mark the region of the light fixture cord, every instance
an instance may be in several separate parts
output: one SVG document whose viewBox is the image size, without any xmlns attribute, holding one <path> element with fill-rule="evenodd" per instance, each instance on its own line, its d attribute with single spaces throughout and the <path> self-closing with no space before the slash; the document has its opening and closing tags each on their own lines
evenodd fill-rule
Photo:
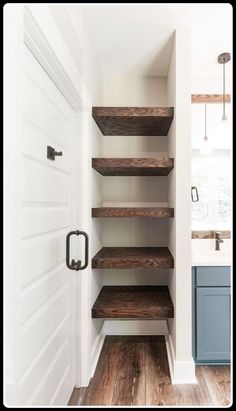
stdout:
<svg viewBox="0 0 236 411">
<path fill-rule="evenodd" d="M 207 106 L 205 103 L 205 137 L 207 137 Z"/>
<path fill-rule="evenodd" d="M 223 64 L 223 118 L 225 118 L 225 61 Z"/>
</svg>

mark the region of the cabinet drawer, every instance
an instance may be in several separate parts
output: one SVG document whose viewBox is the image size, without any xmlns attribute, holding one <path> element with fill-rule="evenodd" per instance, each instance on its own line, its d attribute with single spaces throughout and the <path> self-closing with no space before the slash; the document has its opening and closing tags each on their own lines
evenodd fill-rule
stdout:
<svg viewBox="0 0 236 411">
<path fill-rule="evenodd" d="M 207 266 L 205 267 L 196 267 L 196 285 L 199 286 L 230 286 L 230 267 L 228 266 Z"/>
</svg>

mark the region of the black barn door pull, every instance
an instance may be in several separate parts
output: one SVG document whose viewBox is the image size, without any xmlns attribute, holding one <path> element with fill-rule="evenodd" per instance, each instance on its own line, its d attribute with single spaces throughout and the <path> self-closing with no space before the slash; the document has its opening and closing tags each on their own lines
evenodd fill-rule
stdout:
<svg viewBox="0 0 236 411">
<path fill-rule="evenodd" d="M 55 160 L 55 156 L 61 156 L 64 154 L 60 151 L 61 152 L 58 152 L 52 147 L 50 146 L 47 146 L 47 158 L 54 161 Z"/>
<path fill-rule="evenodd" d="M 193 186 L 191 188 L 191 194 L 192 202 L 198 202 L 199 200 L 198 190 L 197 187 Z M 194 191 L 195 190 L 196 197 L 195 198 L 194 200 L 194 194 L 193 196 Z"/>
<path fill-rule="evenodd" d="M 88 252 L 89 240 L 87 232 L 76 230 L 68 233 L 66 237 L 66 264 L 68 268 L 72 270 L 76 270 L 76 271 L 85 269 L 88 265 Z M 73 235 L 78 235 L 76 236 L 83 235 L 85 238 L 85 261 L 83 266 L 81 266 L 81 260 L 79 260 L 76 262 L 73 258 L 70 264 L 70 237 Z"/>
</svg>

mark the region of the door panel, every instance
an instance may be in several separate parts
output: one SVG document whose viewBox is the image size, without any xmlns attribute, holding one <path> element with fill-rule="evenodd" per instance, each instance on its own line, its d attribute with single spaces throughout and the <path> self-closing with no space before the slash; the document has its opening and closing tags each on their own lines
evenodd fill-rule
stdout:
<svg viewBox="0 0 236 411">
<path fill-rule="evenodd" d="M 60 93 L 51 81 L 51 85 L 55 87 L 53 92 L 51 86 L 47 87 L 45 84 L 45 77 L 46 73 L 42 73 L 42 75 L 32 77 L 35 73 L 28 70 L 28 67 L 31 63 L 30 58 L 25 57 L 25 61 L 26 63 L 22 78 L 24 93 L 24 99 L 22 103 L 22 115 L 31 123 L 50 136 L 55 140 L 67 147 L 70 143 L 70 139 L 68 135 L 68 125 L 70 122 L 70 108 Z M 40 68 L 40 64 L 36 63 Z M 32 100 L 32 95 L 35 98 Z"/>
<path fill-rule="evenodd" d="M 33 393 L 35 396 L 35 389 L 37 386 L 39 390 L 39 381 L 42 381 L 42 376 L 45 376 L 46 370 L 47 372 L 47 367 L 51 362 L 55 354 L 55 346 L 60 348 L 63 344 L 65 337 L 64 337 L 67 332 L 67 327 L 68 317 L 66 316 L 56 328 L 52 334 L 49 341 L 44 347 L 43 355 L 36 357 L 35 361 L 33 360 L 31 365 L 26 372 L 22 374 L 20 382 L 19 396 L 18 403 L 25 404 L 27 403 L 32 404 L 31 399 L 29 393 Z M 65 403 L 65 397 L 61 403 L 61 404 Z M 63 398 L 65 394 L 63 390 Z"/>
<path fill-rule="evenodd" d="M 63 207 L 69 206 L 70 196 L 69 197 L 68 175 L 63 173 L 58 170 L 54 170 L 53 167 L 49 168 L 44 164 L 38 164 L 34 161 L 27 158 L 22 158 L 22 189 L 21 198 L 25 206 L 28 201 L 30 204 L 37 202 L 39 202 L 41 206 L 45 205 L 45 206 L 53 204 L 54 207 Z M 34 177 L 32 180 L 27 177 L 30 176 L 33 175 Z M 47 181 L 47 185 L 45 185 L 45 181 Z"/>
<path fill-rule="evenodd" d="M 20 279 L 19 281 L 22 292 L 23 292 L 25 288 L 36 280 L 40 281 L 44 278 L 47 278 L 49 272 L 58 269 L 59 265 L 64 264 L 65 260 L 65 235 L 56 235 L 53 232 L 51 238 L 45 239 L 43 235 L 41 239 L 37 238 L 35 240 L 31 239 L 30 244 L 26 243 L 26 247 L 21 247 L 21 265 L 20 269 L 21 273 Z"/>
<path fill-rule="evenodd" d="M 58 134 L 55 139 L 49 134 L 44 132 L 38 128 L 26 118 L 22 118 L 22 126 L 23 130 L 21 142 L 22 154 L 29 159 L 29 158 L 33 157 L 33 161 L 36 162 L 38 159 L 38 164 L 44 164 L 49 168 L 51 167 L 56 172 L 68 174 L 70 171 L 70 165 L 71 161 L 70 156 L 68 145 L 64 145 L 61 141 L 58 140 Z M 46 152 L 45 148 L 48 145 L 53 146 L 57 146 L 59 150 L 63 151 L 63 153 L 68 155 L 64 155 L 54 162 L 49 163 L 49 162 L 46 156 Z"/>
<path fill-rule="evenodd" d="M 70 220 L 70 209 L 59 209 L 54 206 L 43 209 L 42 204 L 41 206 L 36 203 L 35 207 L 31 206 L 22 206 L 21 221 L 21 236 L 22 240 L 26 240 L 39 235 L 51 233 L 57 231 L 64 229 L 68 229 L 71 223 Z"/>
<path fill-rule="evenodd" d="M 197 360 L 230 360 L 230 287 L 198 287 L 196 293 L 197 291 Z"/>
<path fill-rule="evenodd" d="M 20 197 L 19 201 L 20 213 L 20 256 L 19 301 L 19 341 L 18 345 L 19 365 L 19 404 L 41 405 L 66 404 L 74 386 L 73 339 L 72 307 L 74 274 L 67 269 L 65 262 L 65 240 L 67 232 L 73 228 L 73 212 L 71 199 L 72 181 L 72 125 L 73 111 L 46 73 L 28 49 L 24 45 L 24 56 L 22 110 L 22 132 L 20 148 L 20 161 L 21 169 L 19 173 Z M 63 152 L 63 157 L 56 157 L 55 162 L 47 159 L 47 145 Z"/>
</svg>

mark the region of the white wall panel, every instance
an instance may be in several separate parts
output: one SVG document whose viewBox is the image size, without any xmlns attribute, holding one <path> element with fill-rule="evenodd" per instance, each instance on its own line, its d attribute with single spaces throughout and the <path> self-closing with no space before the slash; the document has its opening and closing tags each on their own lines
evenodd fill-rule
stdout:
<svg viewBox="0 0 236 411">
<path fill-rule="evenodd" d="M 57 327 L 63 320 L 65 316 L 68 312 L 69 294 L 67 285 L 62 286 L 57 293 L 56 293 L 32 315 L 21 327 L 20 350 L 21 355 L 20 362 L 20 369 L 23 373 L 28 365 L 29 366 L 34 357 L 42 350 L 47 341 Z"/>
<path fill-rule="evenodd" d="M 103 203 L 111 202 L 115 204 L 117 202 L 129 203 L 133 202 L 134 204 L 145 203 L 152 203 L 167 204 L 168 200 L 168 177 L 122 177 L 116 176 L 114 177 L 103 177 Z"/>
<path fill-rule="evenodd" d="M 68 208 L 64 209 L 56 209 L 58 208 L 45 208 L 44 210 L 40 209 L 42 208 L 36 209 L 27 208 L 29 209 L 22 208 L 21 229 L 21 235 L 22 239 L 29 238 L 27 237 L 35 236 L 50 232 L 55 232 L 63 228 L 69 228 L 70 224 L 70 211 Z"/>
<path fill-rule="evenodd" d="M 107 269 L 103 271 L 103 281 L 104 285 L 163 285 L 167 285 L 168 281 L 168 276 L 165 270 L 158 269 L 158 270 L 141 269 L 137 270 L 117 269 L 113 269 L 111 270 Z"/>
<path fill-rule="evenodd" d="M 26 404 L 26 403 L 29 398 L 29 392 L 30 394 L 34 391 L 45 372 L 46 364 L 47 366 L 55 355 L 55 347 L 60 347 L 65 340 L 65 336 L 67 332 L 68 326 L 68 314 L 66 314 L 62 321 L 51 335 L 41 351 L 34 357 L 30 364 L 21 375 L 20 384 L 20 400 L 22 404 Z"/>
<path fill-rule="evenodd" d="M 58 140 L 62 142 L 69 139 L 68 121 L 66 117 L 65 117 L 54 103 L 52 99 L 48 98 L 35 82 L 31 78 L 29 75 L 24 75 L 22 81 L 23 82 L 22 86 L 24 90 L 24 97 L 22 105 L 23 116 L 30 120 L 36 126 L 46 132 L 53 137 L 57 137 Z"/>
<path fill-rule="evenodd" d="M 62 378 L 64 379 L 64 372 L 68 379 L 69 369 L 68 365 L 69 361 L 68 355 L 70 347 L 69 347 L 66 340 L 64 341 L 52 358 L 49 364 L 45 368 L 44 377 L 39 387 L 36 391 L 36 396 L 34 391 L 29 401 L 31 404 L 39 406 L 39 405 L 44 406 L 50 404 L 53 400 L 56 389 Z M 53 396 L 51 395 L 53 391 Z"/>
<path fill-rule="evenodd" d="M 168 219 L 163 219 L 157 220 L 150 218 L 118 218 L 120 219 L 105 218 L 103 221 L 103 245 L 107 247 L 112 246 L 123 247 L 137 247 L 166 246 L 168 242 Z"/>
<path fill-rule="evenodd" d="M 58 265 L 65 261 L 65 240 L 66 230 L 63 235 L 55 235 L 55 233 L 51 233 L 49 238 L 45 237 L 35 238 L 33 242 L 32 238 L 29 243 L 25 242 L 22 243 L 21 252 L 21 256 L 20 261 L 22 274 L 19 280 L 19 286 L 23 288 L 37 280 L 41 279 L 45 275 L 52 271 L 54 268 L 57 269 Z"/>
<path fill-rule="evenodd" d="M 44 164 L 31 161 L 27 158 L 22 158 L 22 191 L 21 195 L 22 205 L 27 206 L 34 205 L 34 203 L 42 205 L 49 203 L 53 204 L 57 207 L 69 205 L 70 197 L 70 181 L 68 175 L 63 174 L 52 168 L 47 168 Z"/>
<path fill-rule="evenodd" d="M 22 130 L 21 143 L 22 155 L 32 161 L 40 163 L 61 173 L 70 174 L 71 155 L 70 150 L 70 141 L 66 139 L 62 140 L 58 139 L 58 135 L 54 136 L 50 136 L 48 133 L 41 129 L 36 126 L 29 119 L 23 118 L 22 121 Z M 63 151 L 63 157 L 57 157 L 57 161 L 48 161 L 47 156 L 47 145 L 54 147 L 58 151 Z"/>
<path fill-rule="evenodd" d="M 57 293 L 64 283 L 68 281 L 68 275 L 65 266 L 65 261 L 57 268 L 51 271 L 35 282 L 31 285 L 27 287 L 22 291 L 20 295 L 21 299 L 20 308 L 20 320 L 22 324 L 35 313 L 39 307 L 40 307 L 50 299 L 53 295 Z"/>
<path fill-rule="evenodd" d="M 71 118 L 71 107 L 58 89 L 57 89 L 52 81 L 45 80 L 47 76 L 44 70 L 32 70 L 32 57 L 25 47 L 22 51 L 23 57 L 23 61 L 22 65 L 25 75 L 30 77 L 35 83 L 38 88 L 42 91 L 47 99 L 51 100 L 52 104 L 56 107 L 69 122 Z"/>
</svg>

